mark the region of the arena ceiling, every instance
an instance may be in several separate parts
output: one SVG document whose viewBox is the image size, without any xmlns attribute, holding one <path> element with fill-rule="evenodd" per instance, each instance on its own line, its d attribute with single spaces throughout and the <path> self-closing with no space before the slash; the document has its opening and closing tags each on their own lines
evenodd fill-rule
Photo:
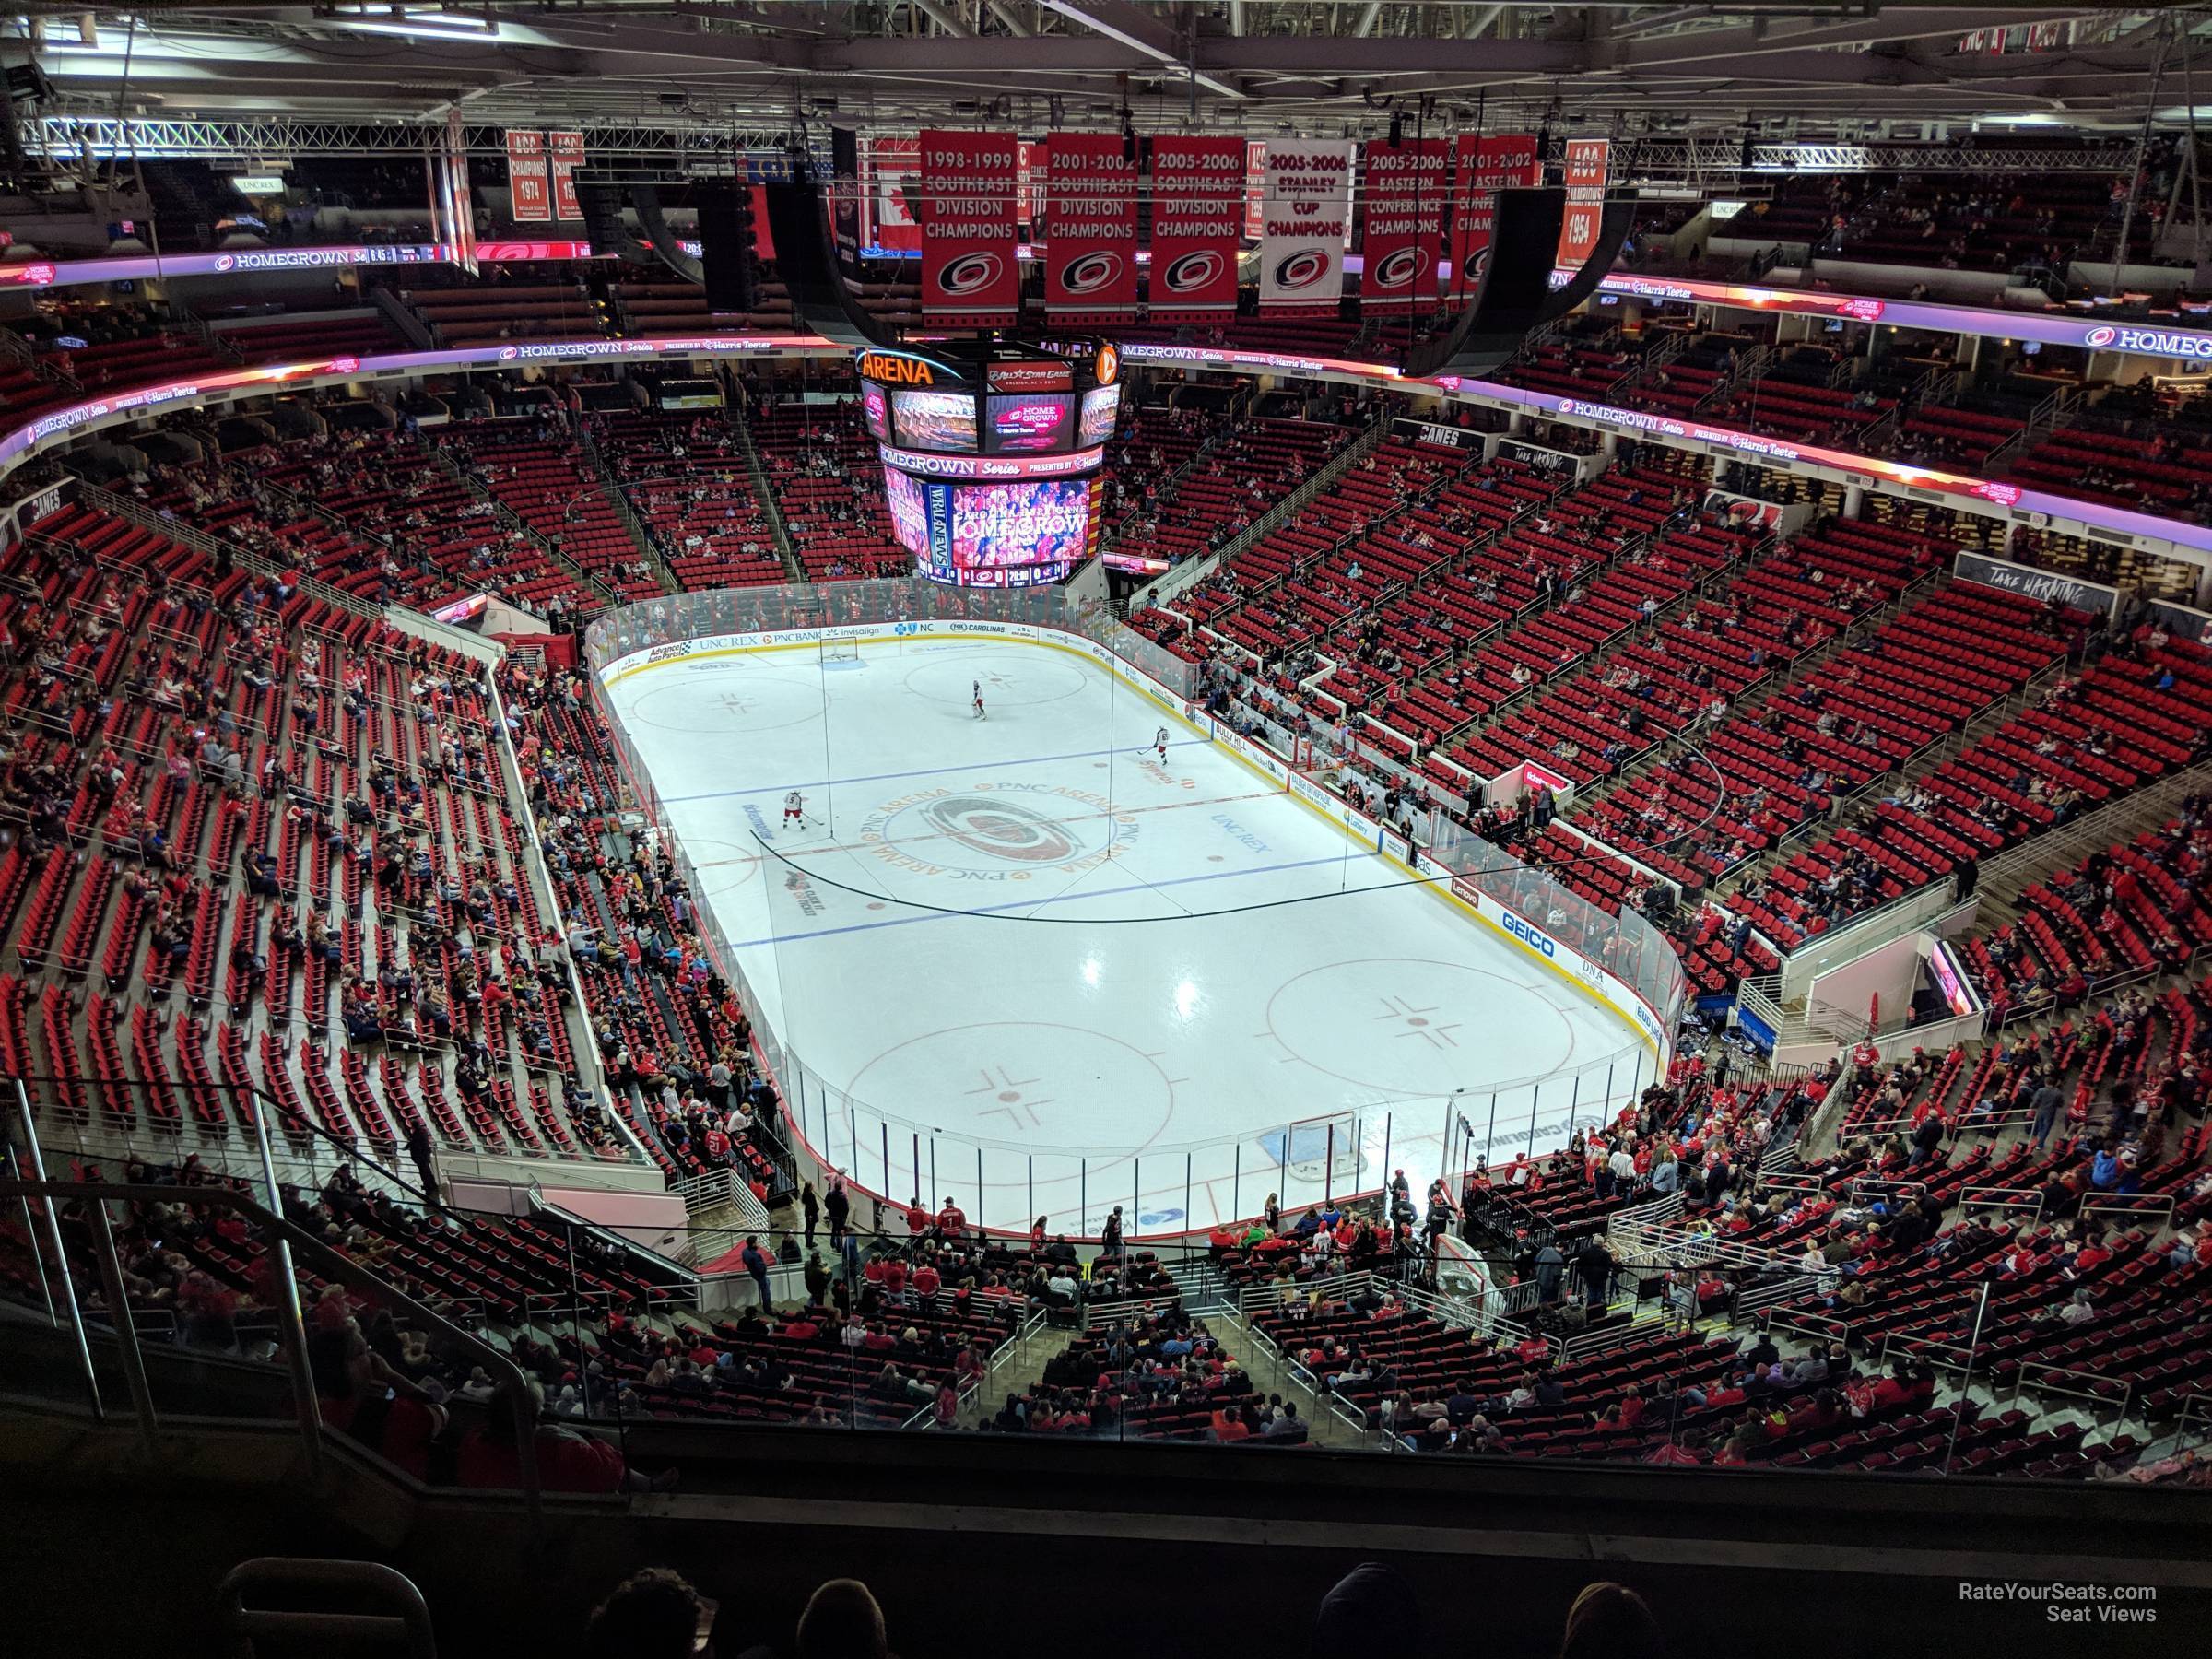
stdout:
<svg viewBox="0 0 2212 1659">
<path fill-rule="evenodd" d="M 1380 131 L 1395 105 L 1410 123 L 1535 124 L 1618 135 L 1703 134 L 1739 139 L 1748 121 L 1761 138 L 1862 142 L 2085 127 L 2132 131 L 2153 107 L 2177 121 L 2187 106 L 2211 111 L 2212 13 L 2169 7 L 2110 10 L 1929 0 L 1917 4 L 1526 5 L 1453 0 L 932 0 L 829 5 L 808 0 L 612 0 L 462 6 L 216 4 L 165 0 L 125 13 L 33 2 L 5 24 L 6 62 L 35 61 L 54 89 L 44 115 L 372 124 L 437 120 L 457 107 L 468 123 L 630 126 L 655 133 L 778 132 L 797 115 L 890 130 L 969 122 L 1031 130 L 1114 124 L 1125 96 L 1137 127 L 1314 133 Z"/>
</svg>

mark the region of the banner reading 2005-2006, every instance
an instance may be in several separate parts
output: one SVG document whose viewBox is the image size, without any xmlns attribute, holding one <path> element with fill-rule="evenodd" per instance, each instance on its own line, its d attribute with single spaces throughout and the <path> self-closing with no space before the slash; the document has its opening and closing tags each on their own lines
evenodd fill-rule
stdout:
<svg viewBox="0 0 2212 1659">
<path fill-rule="evenodd" d="M 1197 321 L 1234 312 L 1238 298 L 1238 257 L 1245 207 L 1246 146 L 1240 136 L 1159 136 L 1149 140 L 1149 155 L 1153 182 L 1148 313 L 1160 322 Z"/>
<path fill-rule="evenodd" d="M 1354 145 L 1347 142 L 1315 143 L 1292 138 L 1267 142 L 1259 298 L 1264 309 L 1334 312 L 1342 299 L 1343 256 L 1348 235 Z"/>
<path fill-rule="evenodd" d="M 1011 133 L 926 130 L 921 134 L 922 308 L 925 319 L 982 327 L 1014 323 L 1018 312 L 1017 140 Z"/>
<path fill-rule="evenodd" d="M 1437 138 L 1371 142 L 1366 146 L 1360 298 L 1363 311 L 1433 304 L 1439 297 L 1438 265 L 1448 191 L 1449 140 Z"/>
</svg>

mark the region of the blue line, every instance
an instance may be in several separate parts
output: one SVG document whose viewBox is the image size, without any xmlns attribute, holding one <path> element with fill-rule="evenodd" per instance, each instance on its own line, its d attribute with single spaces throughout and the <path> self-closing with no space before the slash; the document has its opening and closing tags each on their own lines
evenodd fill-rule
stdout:
<svg viewBox="0 0 2212 1659">
<path fill-rule="evenodd" d="M 936 912 L 788 935 L 776 935 L 734 943 L 732 949 L 750 948 L 887 927 L 1067 903 L 1198 883 L 1339 864 L 1359 855 L 1348 841 L 1346 854 L 1218 872 L 1034 900 L 1020 900 L 957 912 Z M 1193 917 L 1159 917 L 1162 920 L 1201 919 Z M 901 902 L 886 894 L 885 903 Z"/>
<path fill-rule="evenodd" d="M 676 797 L 663 797 L 664 806 L 776 794 L 794 788 L 806 789 L 835 788 L 857 783 L 930 776 L 950 771 L 1017 767 L 1077 759 L 1154 752 L 1149 741 L 1134 748 L 1116 747 L 1003 760 L 981 757 L 958 764 L 828 780 L 808 780 Z M 1211 747 L 1209 739 L 1171 741 L 1170 749 L 1190 747 Z"/>
</svg>

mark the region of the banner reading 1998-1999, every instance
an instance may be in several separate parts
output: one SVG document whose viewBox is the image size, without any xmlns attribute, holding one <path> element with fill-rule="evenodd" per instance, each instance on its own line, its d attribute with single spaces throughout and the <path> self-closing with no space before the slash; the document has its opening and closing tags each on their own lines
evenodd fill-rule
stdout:
<svg viewBox="0 0 2212 1659">
<path fill-rule="evenodd" d="M 1019 296 L 1017 141 L 1014 134 L 927 129 L 921 134 L 921 182 L 922 307 L 924 319 L 980 326 L 1009 324 L 1018 319 Z"/>
</svg>

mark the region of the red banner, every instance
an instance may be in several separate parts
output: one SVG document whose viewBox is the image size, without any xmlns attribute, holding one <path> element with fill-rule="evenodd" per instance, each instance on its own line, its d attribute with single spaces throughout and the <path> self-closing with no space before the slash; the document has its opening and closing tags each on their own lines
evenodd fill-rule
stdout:
<svg viewBox="0 0 2212 1659">
<path fill-rule="evenodd" d="M 921 133 L 922 307 L 924 319 L 952 321 L 972 325 L 997 325 L 1015 322 L 1019 307 L 1019 271 L 1018 263 L 1017 140 L 1013 134 L 936 129 Z"/>
<path fill-rule="evenodd" d="M 1159 136 L 1150 141 L 1153 195 L 1147 312 L 1156 321 L 1182 321 L 1233 313 L 1238 299 L 1237 265 L 1245 211 L 1247 158 L 1244 139 L 1232 136 Z"/>
<path fill-rule="evenodd" d="M 870 142 L 867 152 L 866 245 L 890 253 L 915 253 L 921 248 L 920 224 L 912 213 L 906 187 L 918 182 L 920 166 L 918 140 L 908 138 L 876 138 Z"/>
<path fill-rule="evenodd" d="M 1256 242 L 1263 237 L 1265 208 L 1265 171 L 1266 143 L 1260 140 L 1248 140 L 1245 149 L 1244 238 Z"/>
<path fill-rule="evenodd" d="M 544 135 L 541 132 L 509 129 L 505 135 L 511 202 L 510 217 L 518 223 L 548 221 L 551 216 L 547 161 L 545 153 Z"/>
<path fill-rule="evenodd" d="M 1578 271 L 1596 250 L 1601 229 L 1605 194 L 1609 170 L 1609 140 L 1600 139 L 1574 139 L 1567 142 L 1564 176 L 1567 199 L 1556 259 L 1557 265 Z"/>
<path fill-rule="evenodd" d="M 1363 311 L 1434 305 L 1439 299 L 1439 262 L 1448 192 L 1449 140 L 1439 138 L 1403 141 L 1395 147 L 1384 141 L 1371 141 L 1366 147 L 1360 297 Z"/>
<path fill-rule="evenodd" d="M 1055 133 L 1047 138 L 1043 173 L 1046 180 L 1043 241 L 1047 312 L 1056 321 L 1109 323 L 1134 321 L 1137 303 L 1137 167 L 1122 135 Z"/>
<path fill-rule="evenodd" d="M 1535 135 L 1524 134 L 1478 137 L 1465 134 L 1458 137 L 1451 233 L 1451 253 L 1444 291 L 1451 298 L 1471 297 L 1479 288 L 1493 238 L 1497 193 L 1501 189 L 1534 187 L 1542 181 Z"/>
<path fill-rule="evenodd" d="M 574 174 L 584 163 L 584 134 L 574 131 L 556 131 L 547 135 L 550 148 L 552 194 L 555 218 L 565 220 L 581 220 L 583 217 L 576 190 Z"/>
</svg>

